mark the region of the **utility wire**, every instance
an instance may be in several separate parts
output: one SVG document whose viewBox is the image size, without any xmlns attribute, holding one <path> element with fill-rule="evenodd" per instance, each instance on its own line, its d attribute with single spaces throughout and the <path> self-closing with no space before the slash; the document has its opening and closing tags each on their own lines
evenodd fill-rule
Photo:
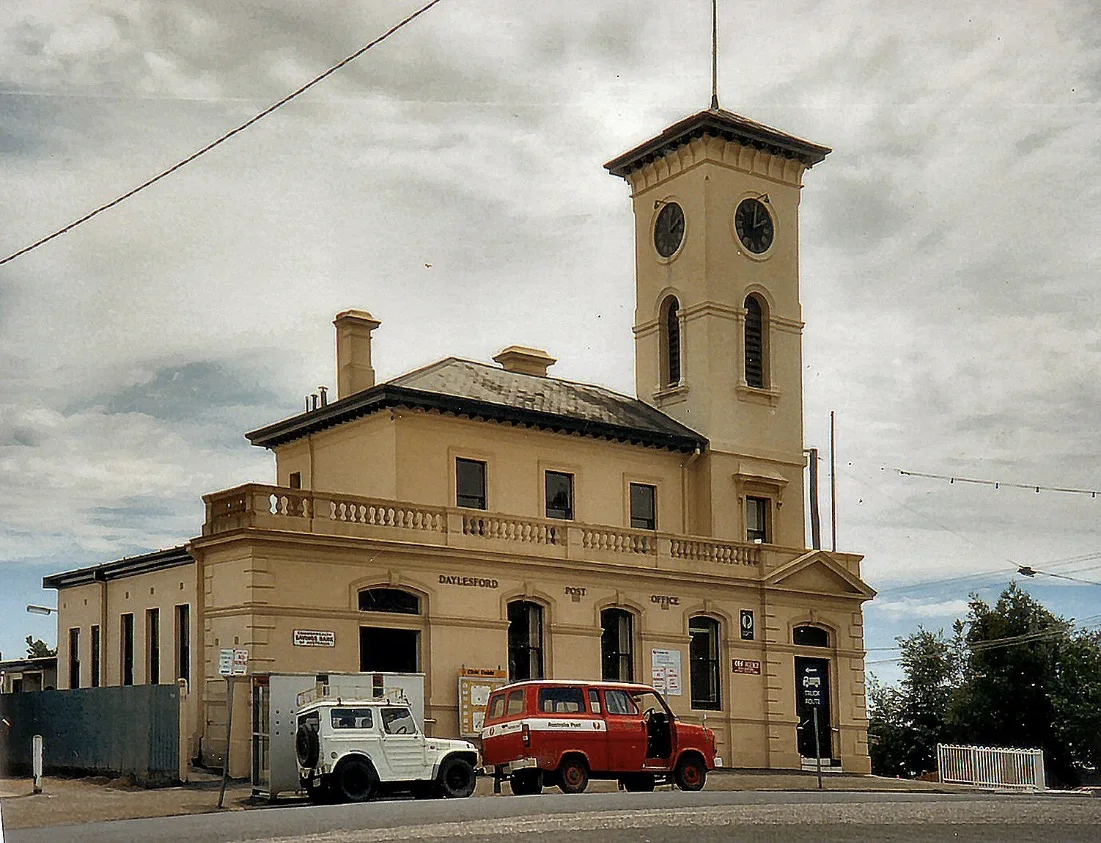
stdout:
<svg viewBox="0 0 1101 843">
<path fill-rule="evenodd" d="M 1092 615 L 1066 628 L 1057 628 L 998 639 L 992 639 L 985 641 L 980 641 L 967 645 L 972 652 L 982 652 L 1052 639 L 1076 633 L 1089 633 L 1092 627 L 1097 627 L 1101 626 L 1098 621 L 1101 615 Z M 870 665 L 896 663 L 901 662 L 903 657 L 880 659 L 865 662 L 866 666 Z M 867 653 L 874 649 L 886 649 L 884 648 L 870 648 Z"/>
<path fill-rule="evenodd" d="M 960 483 L 993 487 L 996 491 L 1002 487 L 1032 490 L 1038 493 L 1042 491 L 1068 494 L 1087 495 L 1094 499 L 1101 494 L 1101 490 L 1096 490 L 1060 487 L 1050 487 L 1037 484 L 1028 484 L 978 479 L 947 475 L 911 471 L 898 468 L 892 469 L 901 476 L 941 480 L 947 480 L 951 484 Z"/>
<path fill-rule="evenodd" d="M 245 122 L 165 170 L 111 201 L 100 206 L 69 224 L 0 260 L 0 267 L 72 230 L 101 213 L 112 208 L 170 175 L 259 121 L 358 58 L 373 47 L 382 42 L 443 0 L 432 0 L 375 39 Z"/>
</svg>

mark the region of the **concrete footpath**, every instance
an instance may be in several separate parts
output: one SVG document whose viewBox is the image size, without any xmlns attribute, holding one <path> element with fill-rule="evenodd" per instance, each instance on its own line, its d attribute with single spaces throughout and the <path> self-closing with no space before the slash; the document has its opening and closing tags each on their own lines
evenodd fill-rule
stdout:
<svg viewBox="0 0 1101 843">
<path fill-rule="evenodd" d="M 118 820 L 217 812 L 221 779 L 204 771 L 196 774 L 198 780 L 181 786 L 149 789 L 133 786 L 122 780 L 99 777 L 70 779 L 47 777 L 43 779 L 43 793 L 33 794 L 32 779 L 0 779 L 0 815 L 5 830 Z M 707 785 L 708 790 L 760 790 L 791 791 L 816 789 L 817 783 L 814 774 L 721 771 L 709 775 Z M 968 789 L 934 783 L 874 777 L 830 774 L 823 777 L 826 790 L 958 792 Z M 253 799 L 250 783 L 231 781 L 227 787 L 224 810 L 239 811 L 285 804 L 302 804 L 305 799 L 285 798 L 273 803 L 265 799 Z M 616 782 L 593 781 L 588 789 L 592 792 L 615 792 Z M 492 798 L 492 779 L 481 778 L 475 795 Z M 505 799 L 510 792 L 507 783 L 504 787 Z"/>
</svg>

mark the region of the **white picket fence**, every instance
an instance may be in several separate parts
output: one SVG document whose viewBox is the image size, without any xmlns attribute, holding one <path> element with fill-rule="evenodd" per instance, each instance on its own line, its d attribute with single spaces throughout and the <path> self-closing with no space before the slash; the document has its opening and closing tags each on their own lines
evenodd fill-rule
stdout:
<svg viewBox="0 0 1101 843">
<path fill-rule="evenodd" d="M 942 783 L 964 784 L 1001 789 L 1037 791 L 1046 789 L 1045 781 L 1043 751 L 1038 749 L 999 748 L 937 744 L 938 772 Z"/>
</svg>

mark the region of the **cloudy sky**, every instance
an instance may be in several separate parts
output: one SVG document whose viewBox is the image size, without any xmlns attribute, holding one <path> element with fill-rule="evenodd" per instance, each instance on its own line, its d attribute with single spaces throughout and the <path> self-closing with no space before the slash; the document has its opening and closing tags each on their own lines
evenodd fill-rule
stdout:
<svg viewBox="0 0 1101 843">
<path fill-rule="evenodd" d="M 0 268 L 0 467 L 7 490 L 0 511 L 0 652 L 16 658 L 27 633 L 54 641 L 53 619 L 26 615 L 26 603 L 53 603 L 42 575 L 180 543 L 199 531 L 203 493 L 273 476 L 273 460 L 244 441 L 242 432 L 298 412 L 304 394 L 334 381 L 332 315 L 348 306 L 369 309 L 384 322 L 376 335 L 375 366 L 382 379 L 450 354 L 485 360 L 512 342 L 544 347 L 560 360 L 553 373 L 633 393 L 633 226 L 626 184 L 605 174 L 602 163 L 709 103 L 710 3 L 448 0 L 304 96 L 160 184 L 61 238 Z M 971 590 L 991 600 L 1020 566 L 1101 582 L 1101 501 L 1085 496 L 906 477 L 896 469 L 1047 487 L 1101 488 L 1094 431 L 1101 402 L 1097 232 L 1101 214 L 1101 14 L 1091 2 L 720 1 L 720 96 L 723 106 L 836 150 L 806 176 L 801 210 L 807 444 L 827 448 L 829 411 L 837 412 L 839 547 L 866 554 L 865 576 L 882 594 L 867 610 L 868 647 L 885 648 L 920 622 L 937 629 L 961 613 Z M 38 0 L 10 7 L 0 19 L 0 258 L 123 192 L 229 130 L 377 36 L 420 5 L 415 1 Z M 1099 620 L 1101 587 L 1041 576 L 1027 586 L 1067 617 Z M 875 649 L 872 669 L 890 678 L 892 652 Z"/>
</svg>

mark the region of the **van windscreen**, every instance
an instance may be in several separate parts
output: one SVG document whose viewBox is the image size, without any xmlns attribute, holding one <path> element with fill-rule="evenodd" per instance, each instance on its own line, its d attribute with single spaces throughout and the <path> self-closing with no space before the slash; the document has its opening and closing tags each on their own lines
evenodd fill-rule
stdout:
<svg viewBox="0 0 1101 843">
<path fill-rule="evenodd" d="M 495 694 L 490 700 L 488 707 L 488 713 L 487 718 L 495 720 L 503 716 L 505 703 L 505 694 Z"/>
<path fill-rule="evenodd" d="M 577 713 L 585 711 L 584 693 L 582 689 L 577 687 L 544 687 L 539 690 L 539 710 L 544 713 Z"/>
</svg>

